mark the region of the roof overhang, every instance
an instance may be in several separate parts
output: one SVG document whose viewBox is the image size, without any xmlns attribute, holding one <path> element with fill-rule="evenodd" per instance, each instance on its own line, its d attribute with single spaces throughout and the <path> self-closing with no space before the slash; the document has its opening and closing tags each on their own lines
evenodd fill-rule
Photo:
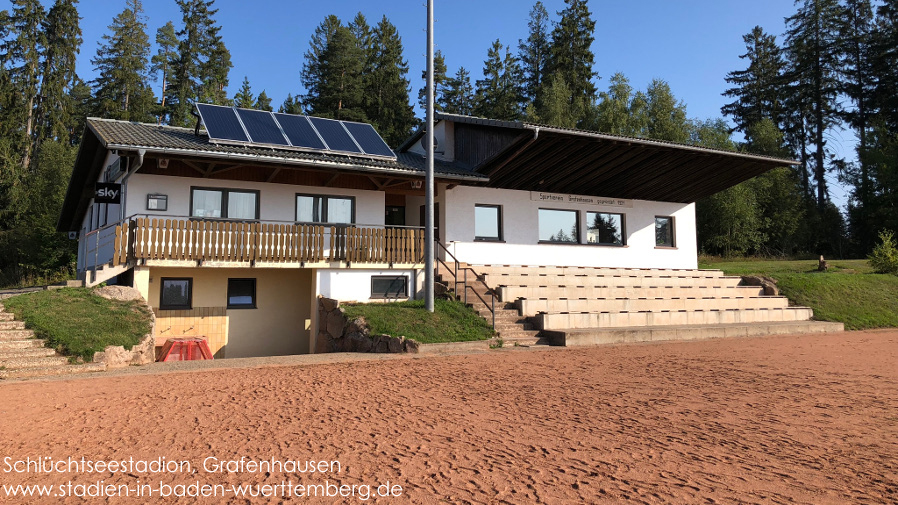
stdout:
<svg viewBox="0 0 898 505">
<path fill-rule="evenodd" d="M 523 127 L 528 133 L 521 136 L 501 153 L 481 164 L 476 170 L 490 177 L 489 187 L 607 196 L 621 198 L 689 203 L 703 199 L 775 168 L 798 164 L 793 161 L 746 154 L 593 133 L 579 132 L 528 124 Z"/>
<path fill-rule="evenodd" d="M 653 140 L 621 136 L 521 122 L 499 121 L 448 114 L 437 114 L 438 119 L 466 124 L 518 130 L 520 134 L 496 154 L 473 168 L 478 172 L 490 177 L 488 186 L 497 188 L 579 194 L 620 198 L 689 203 L 703 199 L 775 168 L 800 164 L 797 161 Z"/>
</svg>

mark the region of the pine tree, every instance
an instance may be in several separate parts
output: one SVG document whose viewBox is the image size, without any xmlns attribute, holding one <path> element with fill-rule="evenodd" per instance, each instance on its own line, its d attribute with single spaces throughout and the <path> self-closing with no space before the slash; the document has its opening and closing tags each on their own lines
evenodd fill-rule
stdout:
<svg viewBox="0 0 898 505">
<path fill-rule="evenodd" d="M 39 126 L 38 141 L 48 138 L 68 142 L 72 134 L 74 106 L 69 94 L 78 78 L 74 69 L 82 40 L 78 12 L 76 6 L 77 0 L 57 0 L 49 11 L 44 28 L 46 36 L 46 50 L 43 63 L 41 89 L 41 100 L 38 108 Z"/>
<path fill-rule="evenodd" d="M 252 92 L 250 84 L 247 77 L 245 76 L 241 87 L 235 95 L 233 99 L 233 105 L 236 107 L 249 109 L 253 108 L 254 102 L 254 96 Z"/>
<path fill-rule="evenodd" d="M 474 110 L 474 100 L 475 102 L 474 88 L 471 82 L 470 74 L 464 67 L 460 67 L 453 78 L 448 80 L 445 92 L 443 92 L 440 106 L 442 111 L 447 113 L 465 115 L 472 115 Z"/>
<path fill-rule="evenodd" d="M 723 114 L 731 117 L 736 125 L 736 130 L 745 133 L 749 130 L 750 126 L 765 118 L 770 118 L 776 124 L 782 124 L 783 97 L 784 93 L 783 73 L 785 65 L 781 50 L 777 44 L 775 36 L 766 34 L 760 26 L 756 26 L 751 32 L 743 36 L 747 52 L 739 57 L 748 61 L 748 67 L 744 70 L 728 72 L 725 80 L 734 87 L 727 89 L 722 95 L 735 99 L 721 108 Z"/>
<path fill-rule="evenodd" d="M 303 113 L 301 100 L 289 93 L 283 104 L 279 107 L 278 112 L 282 113 L 291 114 L 301 114 Z"/>
<path fill-rule="evenodd" d="M 313 107 L 312 102 L 320 95 L 323 84 L 322 65 L 324 64 L 325 52 L 331 39 L 342 24 L 338 17 L 330 14 L 315 30 L 310 41 L 310 46 L 304 55 L 304 61 L 301 73 L 301 81 L 307 92 L 299 101 L 302 105 L 304 112 L 308 113 Z"/>
<path fill-rule="evenodd" d="M 504 120 L 518 120 L 521 116 L 521 71 L 518 61 L 507 46 L 503 46 L 497 38 L 488 51 L 487 59 L 484 63 L 483 73 L 484 78 L 476 82 L 474 114 L 483 117 Z M 504 47 L 504 58 L 502 52 Z"/>
<path fill-rule="evenodd" d="M 539 100 L 548 61 L 550 44 L 549 15 L 545 7 L 541 1 L 537 1 L 531 10 L 528 25 L 529 34 L 526 40 L 519 40 L 519 49 L 518 57 L 521 63 L 524 83 L 523 94 L 525 102 L 533 105 L 538 109 L 540 105 Z"/>
<path fill-rule="evenodd" d="M 80 143 L 86 126 L 86 119 L 90 114 L 92 103 L 92 96 L 90 86 L 80 78 L 76 76 L 69 94 L 69 100 L 72 105 L 72 122 L 70 128 L 70 136 L 69 143 L 73 145 Z"/>
<path fill-rule="evenodd" d="M 171 20 L 157 30 L 156 36 L 157 54 L 152 57 L 152 64 L 151 71 L 154 75 L 161 74 L 161 92 L 162 100 L 161 105 L 164 110 L 166 103 L 166 96 L 172 68 L 177 55 L 178 41 L 174 25 Z"/>
<path fill-rule="evenodd" d="M 873 93 L 873 107 L 882 123 L 882 127 L 898 132 L 898 53 L 895 49 L 898 45 L 898 0 L 886 0 L 878 6 L 872 44 L 871 65 L 875 78 Z"/>
<path fill-rule="evenodd" d="M 228 103 L 226 88 L 229 83 L 229 72 L 232 67 L 230 53 L 219 34 L 220 26 L 214 26 L 209 29 L 209 40 L 203 51 L 207 56 L 200 68 L 200 79 L 202 83 L 199 101 L 213 104 L 224 105 Z"/>
<path fill-rule="evenodd" d="M 594 38 L 595 22 L 588 8 L 587 0 L 565 0 L 566 8 L 559 12 L 560 21 L 556 23 L 552 32 L 552 40 L 548 53 L 548 61 L 543 79 L 547 81 L 547 77 L 557 75 L 564 79 L 571 92 L 571 104 L 584 109 L 595 97 L 596 89 L 593 79 L 599 76 L 593 71 L 594 55 L 591 49 Z"/>
<path fill-rule="evenodd" d="M 364 89 L 362 76 L 363 68 L 363 55 L 351 31 L 346 26 L 339 26 L 328 41 L 322 54 L 319 69 L 319 81 L 315 86 L 318 94 L 308 96 L 305 105 L 311 115 L 336 119 L 366 122 L 367 118 L 364 111 Z M 312 89 L 307 82 L 307 88 Z"/>
<path fill-rule="evenodd" d="M 103 41 L 97 51 L 97 55 L 91 61 L 99 75 L 92 83 L 94 91 L 94 113 L 105 118 L 138 121 L 152 121 L 154 116 L 154 106 L 155 98 L 149 83 L 150 79 L 148 65 L 150 50 L 149 38 L 146 31 L 141 0 L 128 0 L 124 11 L 115 17 L 109 27 L 110 33 L 103 36 Z"/>
<path fill-rule="evenodd" d="M 269 111 L 269 112 L 273 111 L 271 104 L 271 98 L 269 98 L 264 89 L 258 96 L 254 104 L 253 103 L 253 108 L 258 110 Z"/>
<path fill-rule="evenodd" d="M 870 0 L 845 0 L 842 28 L 839 36 L 841 63 L 840 71 L 841 91 L 851 99 L 854 107 L 843 111 L 843 117 L 856 132 L 858 140 L 857 150 L 858 160 L 856 167 L 852 167 L 857 173 L 857 187 L 854 192 L 857 201 L 856 206 L 861 228 L 852 230 L 858 239 L 861 252 L 865 254 L 872 248 L 871 238 L 875 235 L 876 224 L 869 222 L 867 216 L 871 199 L 871 189 L 868 156 L 869 147 L 867 138 L 871 123 L 871 103 L 873 99 L 875 78 L 873 68 L 873 35 L 874 29 L 873 10 Z"/>
<path fill-rule="evenodd" d="M 195 122 L 192 114 L 193 102 L 203 100 L 221 104 L 228 103 L 225 89 L 228 83 L 228 73 L 231 67 L 230 56 L 219 34 L 220 27 L 216 25 L 213 17 L 218 11 L 212 8 L 215 0 L 175 0 L 182 12 L 183 26 L 176 34 L 178 38 L 178 54 L 172 64 L 171 81 L 167 91 L 166 99 L 167 113 L 171 124 L 181 126 L 190 126 Z"/>
<path fill-rule="evenodd" d="M 45 52 L 46 37 L 43 29 L 46 17 L 46 12 L 38 0 L 12 0 L 13 9 L 6 19 L 6 29 L 10 34 L 0 47 L 0 60 L 5 64 L 9 88 L 3 113 L 2 138 L 9 138 L 11 152 L 20 153 L 18 177 L 12 173 L 10 184 L 15 187 L 19 180 L 30 167 L 34 149 L 34 132 L 36 124 L 36 109 L 41 78 L 41 61 Z"/>
<path fill-rule="evenodd" d="M 351 22 L 347 26 L 355 39 L 357 47 L 361 52 L 363 60 L 363 70 L 366 74 L 373 68 L 371 67 L 377 43 L 375 39 L 375 35 L 366 18 L 360 11 Z"/>
<path fill-rule="evenodd" d="M 838 41 L 841 11 L 837 0 L 803 0 L 798 12 L 787 19 L 787 44 L 790 67 L 789 74 L 793 83 L 791 92 L 794 96 L 793 103 L 806 110 L 806 136 L 809 144 L 813 149 L 813 172 L 816 185 L 816 200 L 819 211 L 823 212 L 829 197 L 826 178 L 827 169 L 826 160 L 828 152 L 826 145 L 826 132 L 837 122 L 840 109 L 838 101 L 839 84 L 837 79 L 839 66 L 838 51 Z"/>
<path fill-rule="evenodd" d="M 403 48 L 401 39 L 395 26 L 384 16 L 373 31 L 371 39 L 370 70 L 365 77 L 365 115 L 388 144 L 396 147 L 409 136 L 416 122 L 409 94 L 410 83 L 407 77 L 409 69 L 407 61 L 403 57 Z"/>
<path fill-rule="evenodd" d="M 434 108 L 435 112 L 446 112 L 445 105 L 447 101 L 446 95 L 448 92 L 450 84 L 450 80 L 447 76 L 447 66 L 443 55 L 441 51 L 437 50 L 434 54 Z M 426 110 L 427 106 L 426 99 L 426 93 L 427 69 L 422 70 L 422 80 L 425 85 L 418 90 L 418 103 L 422 110 Z"/>
</svg>

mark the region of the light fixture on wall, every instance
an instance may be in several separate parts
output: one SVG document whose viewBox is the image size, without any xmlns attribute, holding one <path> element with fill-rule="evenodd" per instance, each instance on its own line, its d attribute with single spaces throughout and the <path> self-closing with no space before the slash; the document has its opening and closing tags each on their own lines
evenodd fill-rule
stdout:
<svg viewBox="0 0 898 505">
<path fill-rule="evenodd" d="M 415 181 L 410 181 L 410 182 L 412 189 L 421 189 L 423 186 L 423 181 L 419 180 L 413 180 Z"/>
<path fill-rule="evenodd" d="M 157 164 L 158 168 L 163 169 L 167 169 L 169 165 L 169 159 L 165 158 L 160 158 L 157 160 Z"/>
</svg>

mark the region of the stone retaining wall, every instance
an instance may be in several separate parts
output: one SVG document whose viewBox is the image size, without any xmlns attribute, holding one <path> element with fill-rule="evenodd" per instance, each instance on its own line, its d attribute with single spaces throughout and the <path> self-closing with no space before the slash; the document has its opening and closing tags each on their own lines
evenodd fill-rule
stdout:
<svg viewBox="0 0 898 505">
<path fill-rule="evenodd" d="M 131 350 L 127 350 L 122 346 L 107 346 L 104 351 L 94 353 L 93 363 L 105 363 L 108 369 L 126 367 L 130 365 L 145 365 L 155 362 L 155 340 L 154 336 L 155 320 L 155 315 L 153 311 L 135 288 L 120 286 L 107 286 L 100 288 L 94 289 L 93 293 L 98 296 L 109 299 L 124 301 L 138 301 L 144 305 L 151 317 L 151 331 L 141 339 L 139 343 L 132 346 Z"/>
<path fill-rule="evenodd" d="M 367 321 L 361 317 L 350 320 L 346 317 L 339 301 L 318 296 L 318 332 L 316 342 L 316 353 L 345 352 L 376 353 L 418 353 L 420 344 L 412 339 L 407 339 L 403 336 L 395 337 L 388 335 L 371 335 Z"/>
</svg>

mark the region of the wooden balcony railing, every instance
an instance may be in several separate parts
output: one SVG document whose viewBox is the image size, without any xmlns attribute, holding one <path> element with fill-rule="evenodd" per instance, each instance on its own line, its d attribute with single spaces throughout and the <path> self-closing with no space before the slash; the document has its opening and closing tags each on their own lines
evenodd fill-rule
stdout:
<svg viewBox="0 0 898 505">
<path fill-rule="evenodd" d="M 139 260 L 196 260 L 230 262 L 306 263 L 326 262 L 411 264 L 424 262 L 424 233 L 423 229 L 286 224 L 248 223 L 184 219 L 135 218 L 116 226 L 115 233 L 113 264 L 117 265 Z"/>
</svg>

